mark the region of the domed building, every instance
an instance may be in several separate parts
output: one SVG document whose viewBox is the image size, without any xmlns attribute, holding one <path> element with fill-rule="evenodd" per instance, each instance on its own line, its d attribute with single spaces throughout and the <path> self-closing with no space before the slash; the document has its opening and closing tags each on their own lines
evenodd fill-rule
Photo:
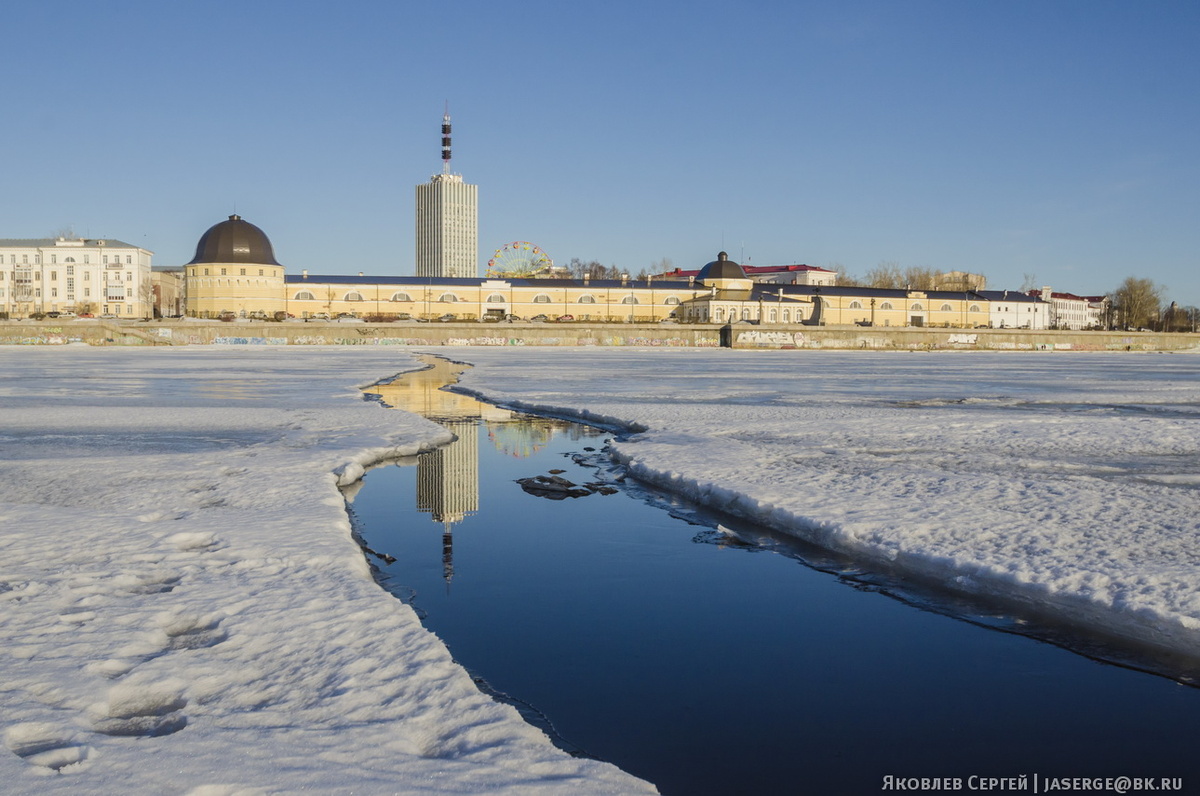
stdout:
<svg viewBox="0 0 1200 796">
<path fill-rule="evenodd" d="M 706 287 L 721 290 L 750 290 L 754 283 L 746 274 L 741 265 L 729 259 L 726 252 L 720 251 L 717 260 L 707 263 L 699 272 L 696 279 Z"/>
<path fill-rule="evenodd" d="M 199 240 L 194 258 L 185 266 L 186 294 L 186 315 L 210 318 L 232 315 L 236 317 L 266 318 L 285 311 L 284 267 L 276 261 L 270 240 L 261 229 L 235 214 L 209 228 Z"/>
</svg>

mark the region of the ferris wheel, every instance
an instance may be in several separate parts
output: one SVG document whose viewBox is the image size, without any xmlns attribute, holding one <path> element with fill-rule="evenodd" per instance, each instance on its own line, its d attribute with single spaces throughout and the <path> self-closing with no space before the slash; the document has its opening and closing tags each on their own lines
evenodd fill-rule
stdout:
<svg viewBox="0 0 1200 796">
<path fill-rule="evenodd" d="M 493 256 L 487 263 L 486 273 L 487 277 L 526 277 L 552 270 L 554 261 L 539 247 L 529 241 L 513 241 L 496 250 Z"/>
</svg>

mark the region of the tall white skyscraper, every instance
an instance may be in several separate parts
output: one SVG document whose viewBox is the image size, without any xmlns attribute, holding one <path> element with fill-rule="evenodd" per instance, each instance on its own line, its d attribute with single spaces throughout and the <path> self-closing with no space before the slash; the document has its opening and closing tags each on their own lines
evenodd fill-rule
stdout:
<svg viewBox="0 0 1200 796">
<path fill-rule="evenodd" d="M 443 170 L 441 174 L 433 175 L 428 183 L 416 186 L 416 276 L 473 278 L 478 276 L 477 211 L 477 186 L 465 183 L 460 175 L 450 173 L 451 145 L 451 128 L 449 111 L 443 116 L 442 133 L 442 150 Z"/>
</svg>

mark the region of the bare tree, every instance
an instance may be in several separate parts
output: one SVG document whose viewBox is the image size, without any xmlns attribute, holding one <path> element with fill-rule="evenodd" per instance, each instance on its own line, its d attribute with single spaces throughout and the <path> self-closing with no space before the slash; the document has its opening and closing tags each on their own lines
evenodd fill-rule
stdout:
<svg viewBox="0 0 1200 796">
<path fill-rule="evenodd" d="M 904 276 L 897 262 L 889 261 L 882 261 L 877 265 L 867 271 L 864 280 L 866 286 L 874 288 L 887 289 L 903 288 L 904 284 Z"/>
<path fill-rule="evenodd" d="M 1032 273 L 1024 273 L 1021 288 L 1021 292 L 1027 294 L 1031 291 L 1036 290 L 1040 288 L 1036 274 Z"/>
<path fill-rule="evenodd" d="M 1157 323 L 1163 299 L 1164 288 L 1148 278 L 1127 277 L 1111 296 L 1120 325 L 1126 328 L 1149 328 Z"/>
<path fill-rule="evenodd" d="M 932 269 L 923 267 L 910 266 L 903 269 L 903 287 L 912 290 L 919 290 L 923 291 L 936 289 L 939 274 Z"/>
<path fill-rule="evenodd" d="M 839 262 L 834 262 L 827 265 L 826 269 L 837 273 L 836 284 L 839 286 L 859 286 L 860 282 L 857 278 L 850 276 L 845 265 Z"/>
</svg>

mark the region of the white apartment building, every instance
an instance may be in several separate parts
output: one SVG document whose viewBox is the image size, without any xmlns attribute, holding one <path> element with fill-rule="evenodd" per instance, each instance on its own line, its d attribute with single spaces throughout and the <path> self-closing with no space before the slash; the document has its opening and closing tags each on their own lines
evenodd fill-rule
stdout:
<svg viewBox="0 0 1200 796">
<path fill-rule="evenodd" d="M 1036 294 L 1050 304 L 1050 324 L 1053 328 L 1072 330 L 1102 329 L 1106 327 L 1106 317 L 1109 298 L 1103 296 L 1083 297 L 1068 293 L 1053 292 L 1049 286 L 1044 286 Z"/>
<path fill-rule="evenodd" d="M 115 239 L 88 239 L 59 237 L 43 239 L 0 239 L 0 312 L 11 318 L 23 318 L 42 313 L 65 312 L 104 314 L 130 318 L 152 317 L 151 265 L 152 252 Z"/>
<path fill-rule="evenodd" d="M 461 175 L 444 173 L 432 176 L 430 182 L 416 186 L 416 275 L 420 277 L 447 278 L 473 278 L 478 277 L 477 186 L 465 183 Z"/>
<path fill-rule="evenodd" d="M 981 290 L 973 293 L 988 301 L 989 313 L 989 325 L 993 328 L 1038 329 L 1048 329 L 1050 324 L 1050 305 L 1037 294 L 1029 295 L 1016 291 L 993 291 Z"/>
</svg>

